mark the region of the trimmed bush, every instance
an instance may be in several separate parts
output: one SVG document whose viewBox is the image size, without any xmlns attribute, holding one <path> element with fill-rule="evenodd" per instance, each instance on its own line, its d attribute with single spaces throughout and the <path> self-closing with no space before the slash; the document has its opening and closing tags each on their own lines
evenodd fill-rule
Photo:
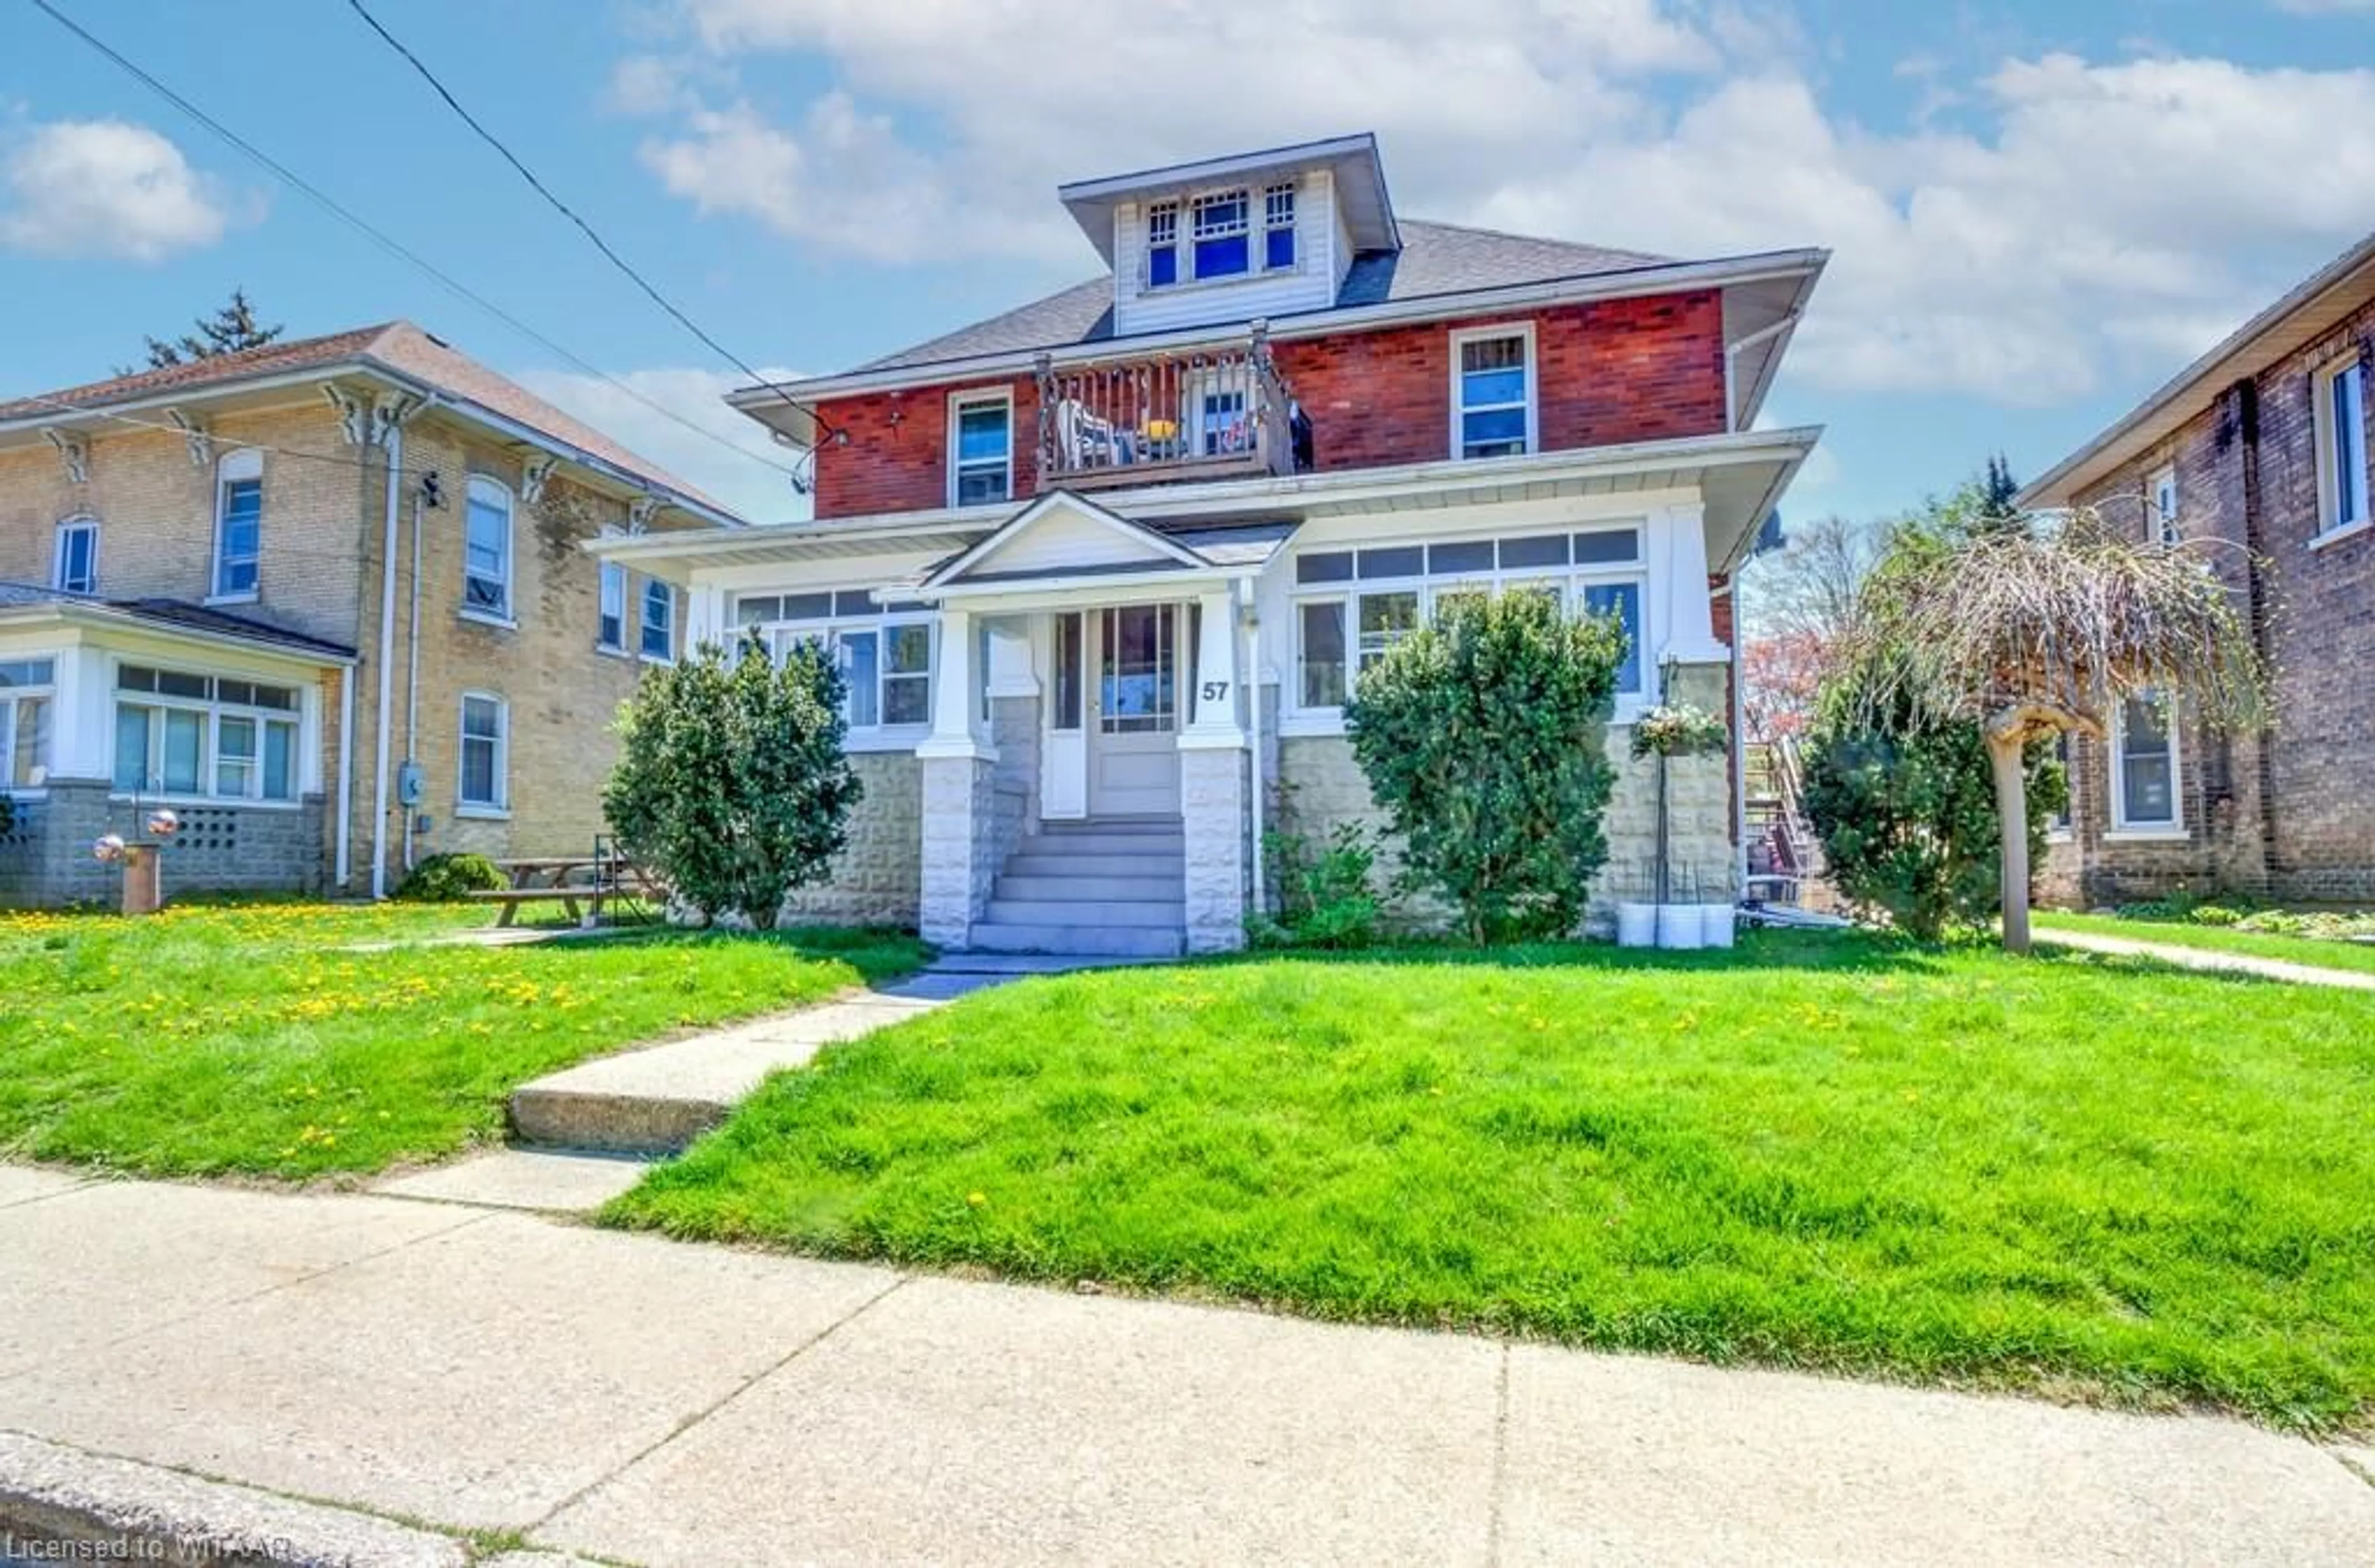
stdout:
<svg viewBox="0 0 2375 1568">
<path fill-rule="evenodd" d="M 472 891 L 502 890 L 509 885 L 507 877 L 486 856 L 472 853 L 448 853 L 431 855 L 418 862 L 393 896 L 406 902 L 446 902 L 462 901 Z"/>
<path fill-rule="evenodd" d="M 1345 707 L 1347 734 L 1375 798 L 1403 844 L 1401 889 L 1436 893 L 1459 911 L 1465 935 L 1478 942 L 1569 934 L 1581 921 L 1589 879 L 1607 856 L 1602 820 L 1615 775 L 1606 753 L 1606 730 L 1625 643 L 1622 623 L 1613 618 L 1567 619 L 1549 595 L 1514 591 L 1501 595 L 1460 595 L 1445 599 L 1433 624 L 1412 634 L 1360 671 L 1357 692 Z"/>
</svg>

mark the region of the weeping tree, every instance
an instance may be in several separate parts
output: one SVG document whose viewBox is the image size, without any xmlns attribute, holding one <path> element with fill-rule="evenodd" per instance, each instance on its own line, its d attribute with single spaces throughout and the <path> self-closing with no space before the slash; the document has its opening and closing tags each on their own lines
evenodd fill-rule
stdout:
<svg viewBox="0 0 2375 1568">
<path fill-rule="evenodd" d="M 2033 743 L 2064 733 L 2105 738 L 2110 713 L 2130 698 L 2149 694 L 2173 707 L 2181 702 L 2214 728 L 2254 725 L 2263 712 L 2263 671 L 2228 590 L 2196 549 L 2126 539 L 2084 509 L 2061 518 L 1961 516 L 1901 530 L 1866 584 L 1854 634 L 1863 666 L 1877 672 L 1873 701 L 1903 705 L 1926 721 L 1977 724 L 1989 755 L 2000 837 L 2003 942 L 2012 952 L 2029 949 L 2030 837 L 2025 756 Z"/>
</svg>

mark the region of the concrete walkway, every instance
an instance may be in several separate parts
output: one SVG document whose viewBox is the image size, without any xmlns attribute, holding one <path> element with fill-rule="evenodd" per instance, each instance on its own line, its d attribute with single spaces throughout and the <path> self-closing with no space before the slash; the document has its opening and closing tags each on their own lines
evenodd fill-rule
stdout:
<svg viewBox="0 0 2375 1568">
<path fill-rule="evenodd" d="M 2192 969 L 2249 974 L 2286 982 L 2375 992 L 2375 973 L 2343 970 L 2236 953 L 2167 944 L 2092 932 L 2034 926 L 2033 941 L 2115 956 L 2145 957 Z"/>
<path fill-rule="evenodd" d="M 452 1529 L 520 1530 L 533 1547 L 644 1564 L 1086 1562 L 1538 1563 L 2366 1563 L 2375 1547 L 2374 1459 L 2217 1419 L 2145 1417 L 1430 1334 L 1334 1326 L 1231 1310 L 1006 1287 L 615 1234 L 528 1216 L 400 1200 L 114 1183 L 0 1167 L 0 1430 L 41 1442 L 0 1440 L 0 1489 L 79 1496 L 158 1480 L 186 1511 L 282 1510 L 300 1498 Z M 464 1562 L 467 1546 L 419 1531 L 347 1562 Z"/>
</svg>

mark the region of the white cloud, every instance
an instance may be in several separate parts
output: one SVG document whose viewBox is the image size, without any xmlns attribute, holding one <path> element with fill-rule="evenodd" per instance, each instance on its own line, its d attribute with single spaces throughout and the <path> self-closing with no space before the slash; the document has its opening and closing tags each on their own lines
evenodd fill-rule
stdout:
<svg viewBox="0 0 2375 1568">
<path fill-rule="evenodd" d="M 43 254 L 76 257 L 119 257 L 149 263 L 220 240 L 230 216 L 207 181 L 193 170 L 173 142 L 147 127 L 118 120 L 56 122 L 35 126 L 0 157 L 0 246 Z"/>
<path fill-rule="evenodd" d="M 796 466 L 796 454 L 774 444 L 762 426 L 722 402 L 723 395 L 746 382 L 742 376 L 692 369 L 654 368 L 615 373 L 631 392 L 596 375 L 549 370 L 514 371 L 513 380 L 755 523 L 783 522 L 809 515 L 809 501 L 797 494 L 783 468 Z M 798 371 L 761 367 L 768 380 L 798 380 Z M 692 430 L 638 398 L 653 403 L 699 428 Z"/>
<path fill-rule="evenodd" d="M 2375 0 L 2275 0 L 2275 6 L 2279 11 L 2306 16 L 2340 15 L 2375 12 Z"/>
<path fill-rule="evenodd" d="M 1836 253 L 1792 367 L 1830 390 L 1965 392 L 2008 403 L 2052 403 L 2086 394 L 2111 370 L 2181 360 L 2357 233 L 2375 179 L 2375 71 L 2256 70 L 2222 60 L 2156 57 L 2102 64 L 2063 54 L 2006 61 L 1976 77 L 1917 56 L 1899 68 L 1922 99 L 1903 124 L 1866 127 L 1826 108 L 1787 14 L 1680 0 L 1316 0 L 1247 9 L 1173 0 L 1071 9 L 1056 36 L 1039 7 L 965 0 L 679 0 L 687 52 L 672 83 L 705 76 L 695 106 L 672 110 L 644 148 L 646 163 L 705 213 L 746 215 L 795 240 L 898 265 L 989 253 L 1084 264 L 1087 253 L 1050 195 L 1061 180 L 1347 130 L 1377 129 L 1403 212 L 1691 255 L 1821 244 Z M 833 85 L 786 119 L 731 84 L 738 65 L 777 51 L 827 66 Z"/>
</svg>

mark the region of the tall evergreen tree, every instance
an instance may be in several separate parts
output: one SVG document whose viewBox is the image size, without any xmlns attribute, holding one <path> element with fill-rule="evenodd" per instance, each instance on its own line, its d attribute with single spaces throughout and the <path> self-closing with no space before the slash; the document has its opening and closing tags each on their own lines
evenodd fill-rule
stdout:
<svg viewBox="0 0 2375 1568">
<path fill-rule="evenodd" d="M 278 339 L 285 330 L 282 324 L 259 325 L 254 307 L 242 288 L 235 288 L 230 301 L 210 317 L 195 321 L 196 332 L 169 342 L 151 336 L 144 338 L 149 369 L 163 369 L 266 345 Z"/>
<path fill-rule="evenodd" d="M 1980 516 L 1991 522 L 2007 523 L 2020 521 L 2021 514 L 2016 500 L 2020 488 L 2014 477 L 2005 457 L 2000 453 L 1988 458 L 1981 482 L 1979 511 Z"/>
</svg>

